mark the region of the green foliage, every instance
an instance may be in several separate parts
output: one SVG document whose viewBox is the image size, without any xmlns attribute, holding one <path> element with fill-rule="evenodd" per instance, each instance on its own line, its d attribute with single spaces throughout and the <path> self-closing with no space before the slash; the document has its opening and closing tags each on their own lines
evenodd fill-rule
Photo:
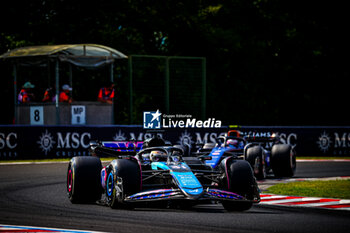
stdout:
<svg viewBox="0 0 350 233">
<path fill-rule="evenodd" d="M 2 39 L 3 37 L 3 43 L 5 48 L 14 48 L 21 47 L 25 46 L 29 44 L 27 41 L 23 40 L 17 40 L 15 36 L 13 35 L 7 35 L 4 33 L 0 33 Z"/>
<path fill-rule="evenodd" d="M 208 93 L 207 104 L 207 115 L 212 115 L 228 124 L 258 124 L 262 125 L 277 124 L 295 125 L 316 124 L 350 124 L 344 107 L 347 96 L 347 80 L 349 76 L 347 65 L 347 57 L 350 51 L 345 8 L 330 2 L 325 3 L 312 0 L 301 3 L 293 1 L 269 0 L 202 0 L 184 1 L 162 0 L 149 1 L 135 0 L 105 0 L 90 2 L 79 0 L 53 0 L 21 1 L 14 0 L 7 3 L 6 9 L 0 16 L 0 52 L 27 45 L 78 43 L 94 43 L 106 45 L 117 49 L 127 54 L 146 54 L 153 55 L 202 56 L 207 58 Z M 334 113 L 329 117 L 324 115 L 325 110 Z M 235 108 L 228 107 L 227 102 Z"/>
</svg>

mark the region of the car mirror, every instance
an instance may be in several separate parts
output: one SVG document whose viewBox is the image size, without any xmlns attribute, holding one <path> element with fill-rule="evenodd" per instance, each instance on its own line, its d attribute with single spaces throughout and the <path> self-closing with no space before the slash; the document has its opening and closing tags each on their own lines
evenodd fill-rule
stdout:
<svg viewBox="0 0 350 233">
<path fill-rule="evenodd" d="M 211 160 L 212 158 L 212 156 L 206 155 L 202 155 L 198 157 L 200 158 L 199 159 L 203 161 L 206 160 Z"/>
<path fill-rule="evenodd" d="M 89 144 L 90 147 L 95 147 L 99 145 L 97 141 L 90 141 Z"/>
</svg>

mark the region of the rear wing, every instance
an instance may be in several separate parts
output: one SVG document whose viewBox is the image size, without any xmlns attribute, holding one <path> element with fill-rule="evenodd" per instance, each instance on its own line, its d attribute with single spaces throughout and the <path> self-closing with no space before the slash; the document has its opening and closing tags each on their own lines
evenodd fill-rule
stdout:
<svg viewBox="0 0 350 233">
<path fill-rule="evenodd" d="M 259 143 L 270 142 L 278 142 L 280 139 L 277 133 L 272 133 L 271 136 L 256 136 L 256 134 L 250 135 L 244 135 L 244 132 L 242 132 L 238 130 L 231 130 L 227 132 L 227 137 L 236 138 L 242 138 L 247 142 L 255 142 Z"/>
<path fill-rule="evenodd" d="M 245 140 L 248 142 L 276 142 L 280 140 L 280 137 L 278 135 L 274 134 L 270 135 L 272 136 L 244 136 Z"/>
<path fill-rule="evenodd" d="M 102 141 L 101 143 L 104 147 L 112 149 L 119 152 L 137 152 L 142 149 L 143 143 L 143 141 Z"/>
<path fill-rule="evenodd" d="M 115 156 L 119 157 L 125 155 L 125 156 L 134 155 L 139 151 L 141 150 L 143 146 L 143 142 L 141 141 L 100 141 L 102 142 L 96 141 L 91 141 L 89 146 L 89 150 L 92 155 L 100 157 L 109 156 Z"/>
</svg>

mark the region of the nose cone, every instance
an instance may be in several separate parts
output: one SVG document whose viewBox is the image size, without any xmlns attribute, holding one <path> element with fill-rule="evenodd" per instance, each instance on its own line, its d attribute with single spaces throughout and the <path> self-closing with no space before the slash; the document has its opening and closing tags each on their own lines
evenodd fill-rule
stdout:
<svg viewBox="0 0 350 233">
<path fill-rule="evenodd" d="M 204 188 L 197 188 L 193 189 L 187 188 L 183 188 L 182 190 L 186 195 L 188 197 L 192 199 L 196 199 L 200 197 L 204 190 L 202 189 Z"/>
<path fill-rule="evenodd" d="M 174 177 L 178 182 L 180 188 L 184 194 L 188 197 L 192 199 L 197 199 L 203 192 L 204 191 L 202 186 L 201 184 L 196 177 L 192 172 L 174 172 L 172 173 Z"/>
</svg>

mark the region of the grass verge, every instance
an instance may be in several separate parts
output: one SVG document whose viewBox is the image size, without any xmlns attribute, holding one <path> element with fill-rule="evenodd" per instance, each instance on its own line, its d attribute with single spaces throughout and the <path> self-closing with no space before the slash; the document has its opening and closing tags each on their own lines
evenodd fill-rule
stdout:
<svg viewBox="0 0 350 233">
<path fill-rule="evenodd" d="M 305 160 L 310 159 L 310 160 L 313 159 L 323 159 L 327 160 L 342 159 L 350 159 L 350 157 L 346 156 L 347 157 L 321 157 L 313 156 L 313 157 L 299 156 L 301 157 L 297 156 L 297 159 L 307 159 Z"/>
<path fill-rule="evenodd" d="M 266 192 L 275 194 L 295 196 L 316 197 L 333 198 L 350 199 L 350 180 L 333 180 L 331 181 L 305 181 L 299 182 L 283 183 L 272 186 L 268 188 Z"/>
</svg>

